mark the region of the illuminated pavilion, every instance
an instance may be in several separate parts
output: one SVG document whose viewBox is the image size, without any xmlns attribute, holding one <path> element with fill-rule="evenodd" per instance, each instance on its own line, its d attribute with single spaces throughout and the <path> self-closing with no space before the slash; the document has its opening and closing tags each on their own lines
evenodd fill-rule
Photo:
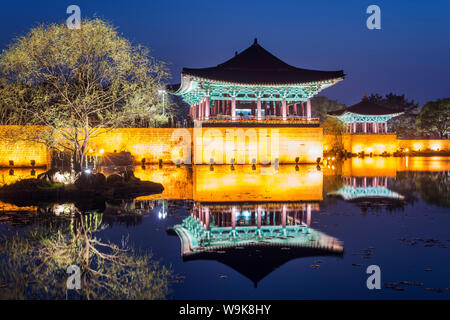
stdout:
<svg viewBox="0 0 450 320">
<path fill-rule="evenodd" d="M 194 68 L 183 68 L 181 75 L 181 84 L 172 86 L 168 89 L 174 94 L 181 96 L 183 100 L 190 104 L 190 114 L 194 120 L 211 123 L 218 122 L 256 122 L 314 124 L 318 125 L 319 121 L 311 117 L 311 107 L 310 98 L 326 88 L 331 86 L 344 79 L 344 71 L 321 71 L 298 68 L 290 65 L 277 58 L 258 44 L 257 38 L 252 45 L 240 53 L 236 52 L 234 57 L 214 67 L 193 69 Z"/>
<path fill-rule="evenodd" d="M 371 102 L 367 98 L 364 93 L 362 100 L 358 103 L 344 109 L 328 112 L 329 115 L 337 118 L 344 123 L 346 132 L 351 133 L 370 133 L 374 134 L 383 133 L 388 133 L 388 129 L 387 122 L 394 117 L 401 115 L 404 112 L 396 112 L 391 109 L 387 108 Z"/>
</svg>

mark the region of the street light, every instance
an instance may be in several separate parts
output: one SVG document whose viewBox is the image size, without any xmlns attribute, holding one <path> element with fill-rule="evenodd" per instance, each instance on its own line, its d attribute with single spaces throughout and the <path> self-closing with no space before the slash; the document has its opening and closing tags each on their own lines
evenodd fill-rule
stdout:
<svg viewBox="0 0 450 320">
<path fill-rule="evenodd" d="M 162 95 L 163 112 L 163 116 L 165 113 L 165 98 L 166 90 L 162 89 L 159 89 L 158 92 L 159 95 Z"/>
</svg>

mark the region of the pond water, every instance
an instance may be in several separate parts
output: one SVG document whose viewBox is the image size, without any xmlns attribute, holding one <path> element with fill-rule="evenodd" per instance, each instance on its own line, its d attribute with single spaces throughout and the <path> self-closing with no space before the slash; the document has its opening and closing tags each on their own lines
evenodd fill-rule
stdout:
<svg viewBox="0 0 450 320">
<path fill-rule="evenodd" d="M 95 235 L 103 240 L 119 244 L 125 236 L 134 249 L 153 252 L 152 258 L 171 269 L 174 276 L 164 297 L 171 299 L 450 299 L 450 157 L 378 158 L 353 158 L 339 163 L 330 158 L 319 168 L 313 165 L 251 166 L 198 166 L 192 167 L 162 166 L 134 167 L 135 175 L 141 179 L 161 182 L 166 190 L 161 194 L 108 203 L 100 208 L 78 208 L 88 215 L 95 211 L 97 224 L 104 226 Z M 71 219 L 72 204 L 52 204 L 24 207 L 1 202 L 0 233 L 4 240 L 16 234 L 20 237 L 53 219 Z M 13 275 L 19 271 L 7 269 L 13 265 L 3 262 L 0 278 L 0 297 L 8 298 L 5 287 L 11 289 Z M 366 268 L 370 265 L 380 266 L 382 290 L 368 290 Z M 29 169 L 17 170 L 12 174 L 7 170 L 0 172 L 1 182 L 9 183 L 17 179 L 31 176 Z M 27 288 L 22 298 L 53 298 Z M 1 247 L 0 260 L 11 259 L 7 246 Z"/>
</svg>

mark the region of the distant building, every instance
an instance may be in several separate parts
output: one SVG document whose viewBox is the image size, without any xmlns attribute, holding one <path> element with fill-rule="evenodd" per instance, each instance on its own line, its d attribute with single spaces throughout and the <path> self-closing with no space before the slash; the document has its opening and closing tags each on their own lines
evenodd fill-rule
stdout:
<svg viewBox="0 0 450 320">
<path fill-rule="evenodd" d="M 387 121 L 404 113 L 402 112 L 398 112 L 371 102 L 367 98 L 365 94 L 361 101 L 347 108 L 339 110 L 328 112 L 329 115 L 337 118 L 345 124 L 346 132 L 353 133 L 388 133 Z"/>
</svg>

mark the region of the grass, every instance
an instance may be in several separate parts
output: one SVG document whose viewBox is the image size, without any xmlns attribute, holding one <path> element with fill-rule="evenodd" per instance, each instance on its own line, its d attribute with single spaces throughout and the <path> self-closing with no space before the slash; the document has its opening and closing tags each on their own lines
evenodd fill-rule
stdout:
<svg viewBox="0 0 450 320">
<path fill-rule="evenodd" d="M 60 188 L 64 185 L 60 183 L 53 183 L 33 178 L 29 178 L 31 179 L 26 179 L 20 180 L 12 184 L 3 186 L 0 190 L 5 191 L 25 191 L 46 190 L 55 190 Z"/>
</svg>

